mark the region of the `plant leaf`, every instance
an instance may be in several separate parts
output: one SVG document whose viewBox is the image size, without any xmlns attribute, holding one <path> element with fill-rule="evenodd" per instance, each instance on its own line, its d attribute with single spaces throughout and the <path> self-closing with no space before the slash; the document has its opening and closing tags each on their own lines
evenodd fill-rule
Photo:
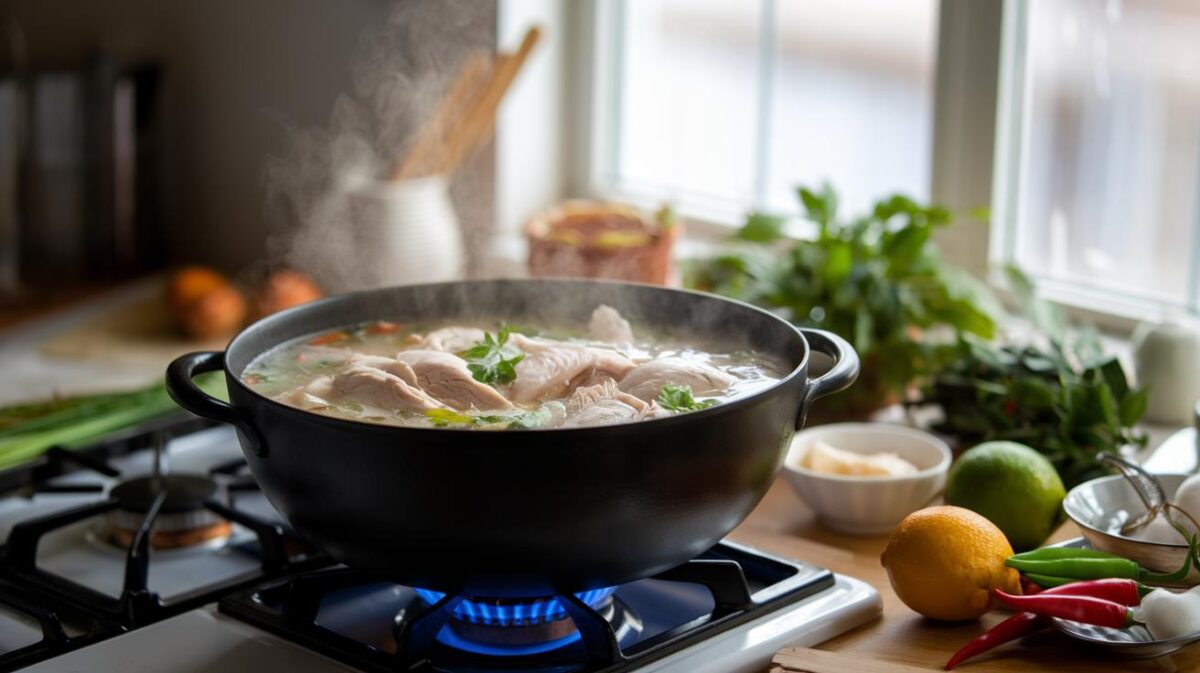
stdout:
<svg viewBox="0 0 1200 673">
<path fill-rule="evenodd" d="M 808 219 L 819 224 L 823 235 L 827 232 L 834 219 L 836 213 L 837 197 L 830 185 L 824 184 L 820 193 L 804 187 L 798 188 L 798 193 Z"/>
<path fill-rule="evenodd" d="M 1119 416 L 1121 424 L 1125 426 L 1132 426 L 1138 422 L 1142 417 L 1146 410 L 1148 402 L 1149 388 L 1145 387 L 1144 388 L 1131 392 L 1121 399 L 1119 406 Z"/>
<path fill-rule="evenodd" d="M 1123 399 L 1129 392 L 1128 379 L 1119 360 L 1114 357 L 1101 364 L 1096 368 L 1116 399 Z"/>
<path fill-rule="evenodd" d="M 853 267 L 853 253 L 849 245 L 841 242 L 835 242 L 830 246 L 822 274 L 826 283 L 832 286 L 836 286 L 849 276 Z"/>
<path fill-rule="evenodd" d="M 931 231 L 928 227 L 904 227 L 888 238 L 884 246 L 883 252 L 892 267 L 900 269 L 906 269 L 914 264 L 922 255 L 929 240 Z"/>
<path fill-rule="evenodd" d="M 1015 302 L 1023 315 L 1054 339 L 1063 340 L 1067 334 L 1067 320 L 1058 308 L 1038 296 L 1030 278 L 1014 265 L 1007 265 L 1005 269 L 1006 277 Z"/>
<path fill-rule="evenodd" d="M 751 213 L 743 227 L 734 235 L 739 239 L 751 242 L 766 244 L 775 242 L 782 238 L 785 219 L 780 217 L 763 213 Z"/>
</svg>

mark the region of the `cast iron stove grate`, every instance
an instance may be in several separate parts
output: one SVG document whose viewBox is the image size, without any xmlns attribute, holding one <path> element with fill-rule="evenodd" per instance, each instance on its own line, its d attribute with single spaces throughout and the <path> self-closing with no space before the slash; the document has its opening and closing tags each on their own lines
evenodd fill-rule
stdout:
<svg viewBox="0 0 1200 673">
<path fill-rule="evenodd" d="M 123 628 L 117 624 L 81 610 L 66 602 L 33 594 L 21 585 L 0 578 L 0 608 L 10 616 L 20 618 L 33 624 L 40 633 L 40 638 L 0 654 L 0 671 L 14 671 L 32 664 L 69 651 L 83 647 L 123 632 Z"/>
<path fill-rule="evenodd" d="M 46 480 L 83 469 L 117 480 L 123 476 L 108 459 L 141 450 L 155 450 L 154 475 L 127 479 L 109 490 L 109 497 L 14 524 L 0 552 L 0 576 L 22 584 L 38 595 L 38 601 L 56 601 L 69 604 L 127 628 L 136 628 L 208 604 L 225 594 L 283 574 L 328 564 L 328 559 L 276 523 L 237 509 L 234 494 L 257 490 L 257 485 L 240 471 L 245 461 L 233 461 L 212 467 L 207 475 L 172 475 L 159 472 L 164 461 L 162 449 L 167 440 L 211 427 L 210 422 L 173 418 L 126 433 L 82 451 L 53 448 L 29 466 L 0 474 L 0 487 L 27 493 L 104 493 L 103 483 L 51 483 Z M 237 523 L 253 533 L 258 545 L 260 574 L 237 582 L 217 584 L 168 604 L 148 584 L 155 527 L 164 517 L 186 515 L 187 507 L 219 521 Z M 39 567 L 37 560 L 39 542 L 47 533 L 85 520 L 117 514 L 133 522 L 126 543 L 123 589 L 116 598 Z M 179 486 L 191 487 L 179 498 Z"/>
<path fill-rule="evenodd" d="M 465 598 L 446 595 L 430 606 L 415 590 L 382 581 L 346 567 L 330 568 L 280 579 L 220 600 L 220 611 L 348 665 L 370 672 L 419 671 L 535 671 L 559 673 L 622 673 L 633 670 L 747 622 L 769 614 L 833 586 L 835 577 L 827 570 L 773 556 L 724 541 L 699 558 L 655 576 L 617 587 L 608 610 L 595 609 L 574 594 L 556 597 L 579 632 L 569 644 L 547 651 L 503 655 L 470 645 L 450 632 L 455 611 Z M 648 619 L 645 631 L 639 623 L 645 612 L 662 611 L 673 599 L 691 607 L 675 611 L 676 620 Z M 361 622 L 372 619 L 380 625 L 375 630 L 364 629 Z M 705 608 L 695 609 L 696 595 L 703 595 Z M 338 615 L 352 615 L 348 622 Z"/>
</svg>

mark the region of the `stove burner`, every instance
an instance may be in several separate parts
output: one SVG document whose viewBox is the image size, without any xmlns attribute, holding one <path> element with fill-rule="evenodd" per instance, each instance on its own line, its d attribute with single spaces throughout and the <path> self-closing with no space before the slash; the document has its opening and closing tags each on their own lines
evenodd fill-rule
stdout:
<svg viewBox="0 0 1200 673">
<path fill-rule="evenodd" d="M 167 495 L 160 509 L 160 514 L 167 514 L 203 510 L 205 501 L 217 493 L 218 487 L 215 481 L 199 475 L 178 474 L 138 477 L 122 482 L 111 489 L 110 496 L 118 500 L 120 509 L 144 515 L 149 511 L 160 492 L 165 491 Z"/>
<path fill-rule="evenodd" d="M 118 503 L 107 515 L 107 541 L 126 549 L 132 544 L 139 528 L 161 494 L 165 493 L 150 534 L 150 546 L 156 549 L 176 549 L 224 542 L 232 534 L 232 525 L 205 506 L 207 502 L 218 494 L 219 488 L 215 481 L 204 476 L 180 473 L 132 478 L 113 487 L 108 495 Z"/>
<path fill-rule="evenodd" d="M 540 652 L 564 646 L 578 639 L 578 631 L 558 597 L 526 599 L 472 597 L 463 599 L 453 611 L 449 626 L 456 636 L 454 646 L 482 653 L 505 654 L 507 648 L 514 648 L 512 654 L 524 654 L 530 646 L 538 646 Z M 584 591 L 575 595 L 585 604 L 608 620 L 612 618 L 615 587 Z M 444 598 L 443 593 L 425 589 L 415 589 L 418 595 L 431 607 Z"/>
<path fill-rule="evenodd" d="M 530 599 L 500 599 L 466 598 L 454 609 L 453 616 L 458 621 L 486 626 L 511 627 L 540 625 L 566 619 L 567 614 L 559 599 L 555 597 Z M 593 609 L 599 609 L 609 601 L 617 588 L 612 587 L 576 593 L 578 598 Z M 433 605 L 445 597 L 443 593 L 426 589 L 414 589 L 428 605 Z"/>
<path fill-rule="evenodd" d="M 245 460 L 233 460 L 211 467 L 207 474 L 169 473 L 167 441 L 213 427 L 208 421 L 170 419 L 132 429 L 96 445 L 74 449 L 52 448 L 35 461 L 0 473 L 0 493 L 19 492 L 33 496 L 45 494 L 95 494 L 97 499 L 23 519 L 13 525 L 0 545 L 0 586 L 7 579 L 36 593 L 39 601 L 57 601 L 99 617 L 120 630 L 139 627 L 203 606 L 235 589 L 289 572 L 325 566 L 330 560 L 278 523 L 238 504 L 237 494 L 260 492 L 254 480 L 245 474 Z M 57 571 L 42 565 L 38 548 L 48 534 L 85 522 L 82 539 L 119 546 L 125 563 L 118 594 L 77 582 L 71 568 L 59 563 Z M 152 562 L 169 548 L 172 563 L 181 559 L 174 551 L 186 546 L 200 558 L 231 543 L 230 556 L 244 554 L 258 557 L 258 571 L 216 579 L 192 591 L 164 598 L 150 582 Z M 146 476 L 126 476 L 109 460 L 151 451 L 152 473 Z M 109 488 L 108 483 L 58 479 L 66 475 L 86 471 L 118 481 Z M 60 639 L 46 638 L 46 647 L 37 646 L 39 654 L 65 651 Z M 10 670 L 3 650 L 5 643 L 0 642 L 0 671 Z M 233 528 L 243 529 L 255 538 L 233 534 Z M 0 594 L 0 609 L 8 604 Z"/>
<path fill-rule="evenodd" d="M 529 645 L 491 644 L 475 639 L 477 628 L 509 633 L 523 628 L 512 623 L 529 624 L 533 601 L 480 600 L 397 586 L 347 567 L 330 568 L 273 581 L 220 600 L 219 611 L 355 668 L 372 673 L 470 671 L 536 671 L 540 673 L 625 673 L 657 667 L 655 662 L 833 587 L 836 581 L 831 572 L 803 563 L 781 559 L 723 541 L 698 558 L 657 575 L 594 594 L 598 610 L 575 594 L 557 597 L 568 617 L 550 624 L 569 623 L 575 628 L 565 638 Z M 556 612 L 547 605 L 539 610 L 541 624 Z M 463 603 L 469 601 L 476 617 L 473 623 Z M 492 626 L 482 625 L 484 605 Z M 516 604 L 523 605 L 521 619 L 516 618 Z M 506 614 L 509 626 L 498 625 Z"/>
</svg>

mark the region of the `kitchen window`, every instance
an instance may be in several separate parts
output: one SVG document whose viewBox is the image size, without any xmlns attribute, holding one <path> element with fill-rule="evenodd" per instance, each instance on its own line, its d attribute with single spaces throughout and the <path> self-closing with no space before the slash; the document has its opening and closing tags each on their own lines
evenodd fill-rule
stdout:
<svg viewBox="0 0 1200 673">
<path fill-rule="evenodd" d="M 795 186 L 828 180 L 839 188 L 846 208 L 861 208 L 881 194 L 901 191 L 928 198 L 938 4 L 936 0 L 849 0 L 845 2 L 710 0 L 615 0 L 597 2 L 591 186 L 593 192 L 649 205 L 667 200 L 689 214 L 732 226 L 750 209 L 796 212 Z"/>
<path fill-rule="evenodd" d="M 843 212 L 854 213 L 879 196 L 898 191 L 944 203 L 961 213 L 962 224 L 945 233 L 945 255 L 979 273 L 1014 262 L 1032 276 L 1051 299 L 1107 317 L 1137 318 L 1200 312 L 1200 72 L 1192 66 L 1200 60 L 1200 5 L 1186 0 L 1005 2 L 1002 12 L 930 0 L 819 2 L 804 0 L 596 0 L 592 11 L 590 123 L 586 124 L 586 192 L 648 206 L 671 201 L 685 214 L 726 231 L 752 210 L 795 213 L 794 186 L 828 180 L 841 192 Z M 972 224 L 968 211 L 990 205 L 990 225 Z"/>
<path fill-rule="evenodd" d="M 1138 318 L 1200 313 L 1200 75 L 1200 4 L 1184 0 L 1132 2 L 1078 0 L 1069 2 L 1012 2 L 1006 30 L 1005 91 L 1002 95 L 991 257 L 999 262 L 1018 262 L 1054 299 L 1099 311 Z"/>
</svg>

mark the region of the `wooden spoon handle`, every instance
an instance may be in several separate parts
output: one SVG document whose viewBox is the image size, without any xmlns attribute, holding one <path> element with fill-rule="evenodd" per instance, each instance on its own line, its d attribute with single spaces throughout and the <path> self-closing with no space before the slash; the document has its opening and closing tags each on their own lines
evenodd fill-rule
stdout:
<svg viewBox="0 0 1200 673">
<path fill-rule="evenodd" d="M 468 106 L 479 93 L 493 71 L 492 59 L 486 51 L 478 50 L 469 55 L 432 115 L 414 138 L 407 151 L 392 173 L 392 181 L 401 180 L 432 173 L 432 169 L 444 163 L 445 135 L 459 123 L 469 110 Z"/>
<path fill-rule="evenodd" d="M 505 94 L 527 60 L 530 53 L 540 38 L 542 29 L 534 25 L 526 33 L 518 50 L 513 55 L 499 55 L 489 81 L 477 99 L 477 103 L 464 118 L 448 142 L 449 146 L 435 172 L 444 173 L 452 172 L 469 152 L 490 137 L 494 129 L 494 119 L 496 111 Z"/>
</svg>

